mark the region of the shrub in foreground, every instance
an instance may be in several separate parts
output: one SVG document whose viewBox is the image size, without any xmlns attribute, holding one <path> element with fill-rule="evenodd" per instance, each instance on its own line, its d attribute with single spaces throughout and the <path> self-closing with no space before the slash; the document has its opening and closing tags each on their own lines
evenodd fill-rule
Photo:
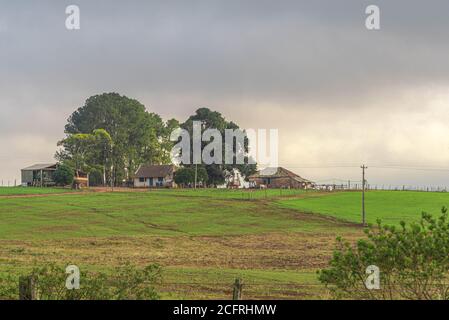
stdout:
<svg viewBox="0 0 449 320">
<path fill-rule="evenodd" d="M 98 272 L 94 273 L 81 272 L 80 279 L 80 289 L 76 290 L 67 290 L 66 285 L 67 275 L 64 268 L 53 263 L 43 266 L 35 267 L 30 274 L 36 281 L 36 291 L 38 299 L 43 300 L 158 300 L 159 296 L 155 287 L 161 281 L 161 267 L 157 265 L 153 264 L 141 269 L 128 264 L 115 268 L 109 273 Z M 18 284 L 18 280 L 12 276 L 0 278 L 0 299 L 18 299 L 19 295 Z"/>
<path fill-rule="evenodd" d="M 400 227 L 385 226 L 379 220 L 375 226 L 370 226 L 365 230 L 367 238 L 358 241 L 355 246 L 348 243 L 339 238 L 329 268 L 319 271 L 319 280 L 328 288 L 335 298 L 364 299 L 417 299 L 421 300 L 434 299 L 449 299 L 449 222 L 447 209 L 443 208 L 440 216 L 435 219 L 429 214 L 423 212 L 419 222 L 408 225 L 404 222 L 400 222 Z M 368 289 L 367 282 L 367 266 L 376 265 L 379 269 L 380 289 Z"/>
</svg>

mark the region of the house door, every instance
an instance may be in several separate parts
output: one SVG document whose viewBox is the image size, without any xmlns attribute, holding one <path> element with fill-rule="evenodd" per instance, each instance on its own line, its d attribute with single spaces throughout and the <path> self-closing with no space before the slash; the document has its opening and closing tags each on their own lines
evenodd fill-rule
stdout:
<svg viewBox="0 0 449 320">
<path fill-rule="evenodd" d="M 148 179 L 149 183 L 149 187 L 152 187 L 153 185 L 153 178 L 150 178 Z"/>
</svg>

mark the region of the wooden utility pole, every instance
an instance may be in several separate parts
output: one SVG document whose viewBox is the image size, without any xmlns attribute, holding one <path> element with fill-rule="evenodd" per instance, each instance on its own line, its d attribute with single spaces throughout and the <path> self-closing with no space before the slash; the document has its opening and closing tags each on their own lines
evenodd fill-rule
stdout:
<svg viewBox="0 0 449 320">
<path fill-rule="evenodd" d="M 364 165 L 364 164 L 361 166 L 362 170 L 362 225 L 365 226 L 366 224 L 365 206 L 365 170 L 369 168 Z"/>
<path fill-rule="evenodd" d="M 198 164 L 195 164 L 195 174 L 194 189 L 198 188 L 197 187 L 197 176 Z"/>
</svg>

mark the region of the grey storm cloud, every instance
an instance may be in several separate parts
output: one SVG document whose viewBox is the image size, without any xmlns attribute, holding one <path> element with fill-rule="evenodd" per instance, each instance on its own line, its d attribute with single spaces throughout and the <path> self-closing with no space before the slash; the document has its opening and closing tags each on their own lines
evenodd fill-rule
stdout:
<svg viewBox="0 0 449 320">
<path fill-rule="evenodd" d="M 363 161 L 382 164 L 444 165 L 449 159 L 448 122 L 449 84 L 449 18 L 449 1 L 385 1 L 332 1 L 276 1 L 272 0 L 182 1 L 15 1 L 0 0 L 0 148 L 9 151 L 1 156 L 0 178 L 11 179 L 18 177 L 19 168 L 33 162 L 52 160 L 57 140 L 63 137 L 63 126 L 68 116 L 92 94 L 114 91 L 139 99 L 151 111 L 159 113 L 165 118 L 175 117 L 182 120 L 200 106 L 212 107 L 245 127 L 280 129 L 280 162 L 303 175 L 318 179 L 358 177 L 358 170 L 332 168 L 310 169 L 304 167 L 313 165 L 325 167 L 333 163 L 358 164 Z M 378 182 L 441 183 L 445 180 L 437 175 L 425 175 L 420 172 L 389 172 L 378 173 Z M 368 31 L 365 27 L 365 8 L 372 3 L 381 8 L 381 31 Z M 79 5 L 81 12 L 81 31 L 65 30 L 65 7 L 72 4 Z"/>
</svg>

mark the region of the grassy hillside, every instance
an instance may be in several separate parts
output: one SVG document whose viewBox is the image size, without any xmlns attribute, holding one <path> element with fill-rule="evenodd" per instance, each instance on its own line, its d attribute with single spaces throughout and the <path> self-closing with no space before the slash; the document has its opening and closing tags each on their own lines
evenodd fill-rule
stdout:
<svg viewBox="0 0 449 320">
<path fill-rule="evenodd" d="M 158 262 L 164 269 L 164 279 L 159 289 L 164 298 L 196 299 L 221 298 L 230 298 L 233 280 L 237 277 L 243 277 L 245 285 L 244 297 L 251 299 L 268 298 L 280 298 L 299 299 L 320 297 L 323 293 L 314 273 L 317 269 L 325 266 L 332 252 L 336 236 L 343 234 L 356 239 L 360 234 L 360 229 L 348 224 L 279 207 L 272 200 L 293 197 L 316 196 L 320 194 L 276 190 L 247 192 L 231 190 L 155 190 L 132 192 L 91 192 L 23 197 L 19 198 L 0 197 L 0 275 L 11 274 L 15 276 L 27 273 L 33 265 L 52 261 L 62 265 L 76 264 L 83 270 L 109 270 L 114 266 L 127 261 L 140 266 Z"/>
<path fill-rule="evenodd" d="M 304 195 L 305 196 L 315 192 L 295 189 L 277 189 L 255 190 L 251 189 L 247 190 L 241 189 L 179 189 L 172 190 L 166 189 L 153 189 L 149 191 L 154 195 L 167 195 L 174 196 L 195 197 L 199 197 L 213 199 L 229 199 L 242 200 L 269 199 L 283 197 L 291 197 Z"/>
<path fill-rule="evenodd" d="M 70 189 L 58 188 L 49 188 L 27 187 L 0 187 L 0 196 L 4 196 L 25 195 L 34 195 L 49 194 L 53 194 L 69 192 L 73 192 L 74 191 Z"/>
<path fill-rule="evenodd" d="M 161 191 L 159 192 L 140 192 L 92 193 L 23 198 L 10 198 L 0 199 L 0 239 L 47 239 L 81 237 L 160 235 L 174 236 L 185 235 L 207 235 L 212 236 L 263 233 L 280 231 L 285 232 L 314 232 L 327 227 L 320 219 L 298 219 L 296 213 L 276 207 L 266 202 L 233 199 L 232 194 L 225 191 L 221 193 L 210 192 L 213 196 L 205 197 L 206 192 L 179 192 Z M 242 193 L 235 193 L 235 198 L 240 198 Z"/>
<path fill-rule="evenodd" d="M 108 270 L 127 261 L 139 266 L 157 263 L 164 267 L 163 281 L 159 289 L 165 299 L 222 299 L 230 297 L 234 278 L 241 277 L 245 281 L 244 299 L 302 299 L 327 297 L 324 289 L 317 281 L 315 270 L 326 267 L 333 250 L 337 235 L 354 242 L 363 236 L 361 227 L 356 224 L 360 222 L 361 193 L 357 192 L 322 193 L 293 190 L 263 190 L 253 191 L 231 190 L 137 190 L 131 192 L 85 192 L 65 194 L 59 189 L 38 189 L 24 188 L 31 195 L 18 197 L 0 196 L 0 276 L 7 274 L 17 276 L 27 273 L 34 264 L 40 265 L 50 261 L 63 265 L 76 264 L 83 270 Z M 368 221 L 374 222 L 377 217 L 389 223 L 417 219 L 421 211 L 438 212 L 443 205 L 449 205 L 449 193 L 435 193 L 387 191 L 369 191 L 366 196 Z M 44 194 L 40 192 L 54 192 L 57 194 Z"/>
<path fill-rule="evenodd" d="M 379 219 L 388 224 L 397 224 L 402 220 L 409 222 L 419 219 L 422 211 L 438 214 L 443 206 L 449 207 L 449 193 L 422 192 L 404 191 L 367 191 L 365 197 L 367 222 L 374 223 Z M 336 192 L 322 195 L 318 197 L 311 197 L 296 199 L 284 199 L 276 202 L 282 207 L 296 210 L 304 212 L 320 213 L 348 221 L 357 223 L 361 222 L 361 201 L 362 197 L 361 192 Z"/>
</svg>

